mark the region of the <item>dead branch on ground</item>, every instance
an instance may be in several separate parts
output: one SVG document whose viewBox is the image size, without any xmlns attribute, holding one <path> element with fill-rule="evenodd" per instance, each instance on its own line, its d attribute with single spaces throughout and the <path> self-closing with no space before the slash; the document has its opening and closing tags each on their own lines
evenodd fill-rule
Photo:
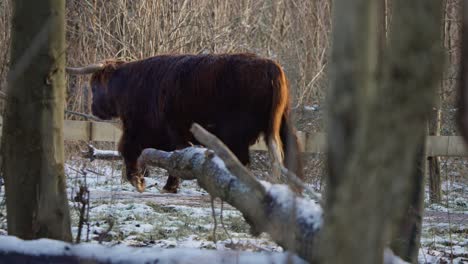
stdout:
<svg viewBox="0 0 468 264">
<path fill-rule="evenodd" d="M 256 180 L 254 176 L 248 171 L 222 142 L 201 127 L 195 124 L 191 130 L 198 141 L 213 150 L 197 147 L 192 147 L 172 152 L 167 152 L 154 149 L 145 149 L 139 159 L 140 164 L 150 166 L 157 166 L 168 170 L 170 174 L 186 180 L 196 179 L 199 185 L 214 197 L 218 197 L 239 210 L 250 225 L 255 236 L 263 232 L 269 233 L 273 240 L 287 250 L 292 250 L 305 260 L 312 261 L 314 256 L 313 247 L 318 232 L 322 225 L 322 209 L 317 202 L 298 197 L 285 185 L 262 183 Z M 395 263 L 400 259 L 392 255 L 390 251 L 386 251 L 386 263 Z"/>
<path fill-rule="evenodd" d="M 92 145 L 88 143 L 88 150 L 86 151 L 82 151 L 82 157 L 90 160 L 91 161 L 98 159 L 99 160 L 121 160 L 122 158 L 118 151 L 108 150 L 101 150 L 96 148 Z"/>
</svg>

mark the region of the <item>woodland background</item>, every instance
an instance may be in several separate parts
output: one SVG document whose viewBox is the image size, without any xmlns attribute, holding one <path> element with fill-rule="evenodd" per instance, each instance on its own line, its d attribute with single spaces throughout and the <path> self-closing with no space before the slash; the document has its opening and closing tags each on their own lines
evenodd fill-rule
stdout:
<svg viewBox="0 0 468 264">
<path fill-rule="evenodd" d="M 152 1 L 139 0 L 87 1 L 66 1 L 67 33 L 67 64 L 75 66 L 83 65 L 108 58 L 123 58 L 130 61 L 160 54 L 185 53 L 218 53 L 251 52 L 279 61 L 286 71 L 294 93 L 294 106 L 300 110 L 305 106 L 316 105 L 323 109 L 325 94 L 327 87 L 327 57 L 330 46 L 331 18 L 331 0 L 306 1 L 302 0 L 278 0 L 256 1 L 250 0 L 230 1 L 208 0 L 188 1 Z M 442 30 L 446 55 L 445 72 L 440 91 L 442 118 L 441 135 L 456 135 L 453 124 L 454 100 L 454 87 L 457 74 L 456 66 L 459 58 L 460 4 L 461 0 L 446 0 L 444 4 L 445 8 L 445 26 Z M 9 64 L 9 56 L 11 3 L 7 0 L 1 0 L 0 5 L 0 78 L 4 90 Z M 70 76 L 67 92 L 67 110 L 90 113 L 90 89 L 85 78 Z M 299 128 L 317 131 L 323 129 L 323 119 L 314 117 L 314 124 L 298 123 Z M 387 21 L 391 18 L 391 6 L 388 7 Z M 297 111 L 300 120 L 304 111 Z"/>
<path fill-rule="evenodd" d="M 309 132 L 321 132 L 325 130 L 326 92 L 329 87 L 328 70 L 331 41 L 332 0 L 267 0 L 263 1 L 249 0 L 228 1 L 214 0 L 170 0 L 166 1 L 126 0 L 100 1 L 96 0 L 67 0 L 66 4 L 67 34 L 67 66 L 80 66 L 108 58 L 120 58 L 135 60 L 160 54 L 183 53 L 217 53 L 250 52 L 276 60 L 284 67 L 291 84 L 295 117 L 298 130 Z M 457 135 L 455 120 L 456 83 L 460 53 L 460 0 L 444 0 L 444 25 L 441 31 L 444 41 L 445 61 L 443 78 L 438 88 L 438 104 L 434 109 L 428 134 Z M 114 174 L 114 168 L 119 169 L 119 164 L 108 164 L 99 168 L 77 159 L 79 152 L 87 142 L 66 142 L 66 160 L 74 169 L 67 169 L 67 176 L 78 174 L 75 170 L 85 167 L 98 173 L 95 179 L 88 179 L 88 184 L 93 185 L 98 193 L 107 183 L 118 184 L 115 180 L 101 180 L 98 175 Z M 5 91 L 9 66 L 11 14 L 12 8 L 11 0 L 0 0 L 0 91 Z M 68 76 L 66 110 L 90 114 L 91 92 L 87 77 Z M 443 180 L 449 182 L 467 182 L 468 165 L 465 158 L 441 158 L 439 166 Z M 322 176 L 326 173 L 323 154 L 310 154 L 305 157 L 307 181 L 321 190 Z M 100 242 L 107 239 L 100 236 L 111 234 L 103 231 L 108 227 L 117 226 L 123 231 L 125 227 L 118 223 L 126 221 L 130 213 L 116 216 L 114 220 L 92 226 Z M 116 215 L 128 207 L 119 202 L 106 209 L 92 209 L 87 221 L 104 217 L 102 211 Z M 266 171 L 269 163 L 262 154 L 253 152 L 253 170 Z M 156 205 L 133 206 L 129 211 L 154 206 L 153 210 L 180 216 L 178 212 Z M 166 230 L 153 229 L 154 237 L 141 239 L 143 244 L 156 238 L 167 238 Z M 68 182 L 72 197 L 82 183 L 74 179 Z M 111 240 L 127 239 L 133 232 L 116 233 Z M 386 25 L 392 18 L 391 1 L 387 0 Z M 232 218 L 232 226 L 243 232 L 246 226 L 237 222 L 239 218 Z M 78 220 L 80 207 L 78 205 L 71 218 L 75 225 Z M 100 147 L 107 149 L 115 149 L 115 144 L 101 142 Z M 179 236 L 185 236 L 194 230 L 181 229 Z M 67 119 L 81 120 L 79 116 L 66 114 Z M 448 188 L 442 187 L 448 204 Z M 84 238 L 89 240 L 89 225 L 87 234 Z M 439 204 L 446 202 L 439 197 Z M 112 195 L 110 203 L 116 203 Z M 0 100 L 0 111 L 4 102 Z M 198 188 L 190 185 L 191 190 Z M 98 208 L 102 205 L 95 202 Z M 203 221 L 209 222 L 209 217 Z M 76 236 L 76 227 L 73 231 Z"/>
<path fill-rule="evenodd" d="M 327 62 L 330 46 L 332 0 L 307 1 L 303 0 L 274 0 L 258 1 L 250 0 L 230 1 L 208 0 L 155 1 L 135 0 L 93 1 L 66 1 L 67 37 L 67 66 L 79 66 L 109 58 L 119 58 L 134 60 L 161 54 L 184 53 L 205 53 L 250 52 L 277 60 L 284 67 L 291 84 L 298 130 L 310 132 L 324 131 L 325 92 L 329 84 L 327 80 Z M 439 106 L 434 111 L 433 121 L 436 127 L 430 134 L 457 135 L 454 123 L 455 109 L 455 89 L 459 56 L 460 16 L 460 0 L 444 0 L 444 28 L 440 30 L 444 37 L 445 59 L 444 76 L 439 88 Z M 67 99 L 66 110 L 90 114 L 91 106 L 91 91 L 86 77 L 68 76 Z M 0 6 L 0 92 L 6 88 L 6 80 L 9 64 L 9 56 L 11 1 L 1 0 Z M 320 158 L 309 161 L 310 176 L 318 174 L 323 163 Z M 391 17 L 391 1 L 386 1 L 387 12 L 385 20 L 388 26 Z M 80 119 L 80 117 L 68 114 L 67 119 Z"/>
</svg>

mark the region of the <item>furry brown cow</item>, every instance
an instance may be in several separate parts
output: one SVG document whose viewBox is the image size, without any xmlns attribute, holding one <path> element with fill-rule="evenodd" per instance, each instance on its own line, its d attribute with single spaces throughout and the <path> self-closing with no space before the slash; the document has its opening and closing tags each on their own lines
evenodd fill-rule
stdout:
<svg viewBox="0 0 468 264">
<path fill-rule="evenodd" d="M 277 160 L 284 158 L 284 164 L 302 178 L 302 165 L 298 156 L 299 148 L 295 131 L 289 120 L 289 90 L 286 77 L 280 66 L 272 60 L 261 58 L 252 54 L 223 54 L 219 55 L 163 55 L 132 62 L 110 60 L 80 68 L 67 68 L 68 73 L 81 74 L 93 73 L 90 82 L 93 94 L 92 113 L 102 119 L 120 118 L 123 123 L 123 134 L 119 144 L 119 149 L 125 161 L 128 180 L 140 191 L 144 191 L 144 181 L 141 170 L 137 164 L 137 159 L 144 148 L 153 148 L 168 151 L 189 146 L 189 142 L 196 142 L 189 130 L 193 122 L 198 123 L 217 136 L 230 148 L 243 164 L 249 163 L 249 146 L 254 143 L 262 132 L 272 155 Z M 176 192 L 178 187 L 178 179 L 170 175 L 164 188 L 167 192 Z"/>
</svg>

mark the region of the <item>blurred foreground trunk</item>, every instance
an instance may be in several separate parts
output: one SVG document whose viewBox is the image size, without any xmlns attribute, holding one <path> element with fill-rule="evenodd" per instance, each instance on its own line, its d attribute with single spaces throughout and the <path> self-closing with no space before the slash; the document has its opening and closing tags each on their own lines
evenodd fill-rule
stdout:
<svg viewBox="0 0 468 264">
<path fill-rule="evenodd" d="M 422 158 L 421 145 L 425 138 L 427 117 L 433 105 L 436 85 L 439 81 L 442 61 L 440 39 L 441 6 L 439 1 L 411 0 L 392 0 L 392 15 L 388 45 L 383 54 L 383 62 L 376 64 L 379 45 L 376 22 L 379 1 L 363 0 L 336 0 L 334 6 L 334 30 L 333 34 L 331 88 L 328 101 L 330 106 L 328 134 L 329 158 L 329 173 L 324 228 L 320 245 L 321 263 L 382 263 L 384 247 L 390 242 L 395 227 L 394 239 L 410 239 L 404 226 L 420 224 L 420 209 L 408 224 L 402 221 L 410 207 L 417 211 L 423 186 L 419 173 L 415 173 L 417 161 Z M 397 255 L 414 262 L 413 255 L 405 253 L 414 249 L 408 245 L 397 249 Z M 349 223 L 354 223 L 353 228 L 349 228 Z M 382 72 L 381 78 L 376 72 Z"/>
<path fill-rule="evenodd" d="M 462 15 L 462 30 L 461 57 L 459 74 L 458 95 L 458 112 L 457 117 L 458 123 L 461 133 L 467 143 L 468 141 L 468 4 L 466 1 L 462 1 L 462 7 L 461 11 Z"/>
<path fill-rule="evenodd" d="M 65 186 L 63 136 L 63 130 L 65 87 L 64 71 L 65 59 L 65 1 L 53 0 L 31 1 L 18 0 L 14 2 L 14 12 L 12 24 L 11 68 L 9 74 L 9 82 L 2 140 L 3 160 L 6 194 L 8 233 L 24 239 L 49 238 L 71 241 L 70 219 Z"/>
</svg>

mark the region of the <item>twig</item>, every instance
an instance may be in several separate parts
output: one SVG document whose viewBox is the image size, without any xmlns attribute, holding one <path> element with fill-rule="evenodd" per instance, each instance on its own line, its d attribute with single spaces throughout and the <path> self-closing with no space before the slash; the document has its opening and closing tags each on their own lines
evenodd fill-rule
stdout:
<svg viewBox="0 0 468 264">
<path fill-rule="evenodd" d="M 212 217 L 214 221 L 213 236 L 213 242 L 215 243 L 215 247 L 216 247 L 217 241 L 216 236 L 217 226 L 217 222 L 216 218 L 215 211 L 214 203 L 215 197 L 211 196 L 210 202 L 212 211 Z"/>
<path fill-rule="evenodd" d="M 77 173 L 78 174 L 83 174 L 83 171 L 81 170 L 76 169 L 71 166 L 67 166 L 69 167 L 67 168 Z"/>
<path fill-rule="evenodd" d="M 96 175 L 103 176 L 107 176 L 104 174 L 90 169 L 86 169 L 86 171 L 92 173 Z"/>
<path fill-rule="evenodd" d="M 73 111 L 69 110 L 65 110 L 65 113 L 82 117 L 86 118 L 86 119 L 100 122 L 115 123 L 119 123 L 119 121 L 115 120 L 104 120 L 97 117 L 96 116 L 83 113 Z"/>
<path fill-rule="evenodd" d="M 80 207 L 79 216 L 78 233 L 76 239 L 76 243 L 80 243 L 81 241 L 81 235 L 83 226 L 86 220 L 86 222 L 88 222 L 88 218 L 87 218 L 89 215 L 85 217 L 86 212 L 86 208 L 89 207 L 89 191 L 87 187 L 83 185 L 81 185 L 79 191 L 75 197 L 74 196 L 74 201 L 81 204 Z"/>
<path fill-rule="evenodd" d="M 233 243 L 234 245 L 234 242 L 231 235 L 229 233 L 224 223 L 223 218 L 224 201 L 222 199 L 221 201 L 220 217 L 220 221 L 223 228 L 226 234 L 230 240 L 232 245 Z"/>
<path fill-rule="evenodd" d="M 99 234 L 97 239 L 100 245 L 101 243 L 102 245 L 102 241 L 109 236 L 109 234 L 112 229 L 114 225 L 114 221 L 112 217 L 108 217 L 107 221 L 109 225 L 107 229 Z"/>
</svg>

